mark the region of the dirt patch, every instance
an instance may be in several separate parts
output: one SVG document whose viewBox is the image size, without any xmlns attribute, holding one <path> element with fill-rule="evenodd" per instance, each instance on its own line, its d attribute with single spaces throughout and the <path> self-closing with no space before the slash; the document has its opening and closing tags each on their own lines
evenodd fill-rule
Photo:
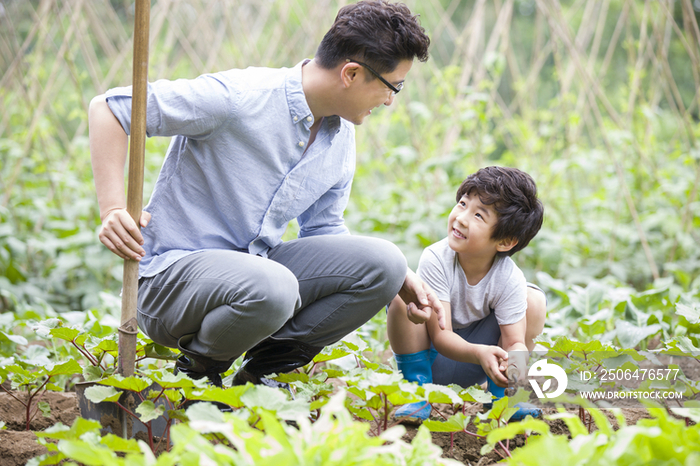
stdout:
<svg viewBox="0 0 700 466">
<path fill-rule="evenodd" d="M 24 466 L 30 459 L 47 452 L 47 449 L 36 442 L 36 437 L 34 433 L 30 431 L 10 431 L 2 430 L 0 433 L 0 460 L 3 466 Z"/>
<path fill-rule="evenodd" d="M 58 422 L 61 422 L 66 425 L 72 425 L 76 417 L 80 415 L 75 393 L 51 392 L 45 392 L 39 401 L 48 402 L 50 407 L 50 415 L 46 418 L 40 411 L 35 415 L 30 424 L 30 430 L 36 431 L 40 431 L 52 426 Z M 7 430 L 22 431 L 26 430 L 26 409 L 19 401 L 8 394 L 4 392 L 0 394 L 0 421 L 5 422 Z M 25 394 L 22 392 L 12 392 L 13 395 L 20 400 L 25 400 Z M 35 400 L 32 406 L 32 413 L 36 404 Z"/>
<path fill-rule="evenodd" d="M 504 458 L 496 451 L 492 451 L 485 455 L 480 454 L 482 447 L 487 443 L 485 439 L 461 432 L 455 434 L 435 432 L 431 434 L 433 443 L 443 450 L 443 457 L 453 459 L 470 466 L 483 466 L 495 464 Z M 648 412 L 637 409 L 622 409 L 627 425 L 635 425 L 639 420 L 651 417 Z M 551 432 L 556 435 L 562 435 L 570 437 L 569 429 L 563 419 L 546 420 Z M 507 447 L 511 452 L 516 448 L 520 448 L 526 444 L 526 439 L 524 435 L 518 435 L 507 443 Z M 408 442 L 412 441 L 416 434 L 418 426 L 405 425 L 407 431 L 403 439 Z M 467 407 L 465 414 L 473 416 L 482 411 L 481 404 L 475 404 Z M 443 416 L 448 417 L 453 414 L 450 406 L 444 405 L 438 405 L 438 409 L 442 412 Z M 613 428 L 618 428 L 616 417 L 609 411 L 604 412 Z M 556 408 L 543 408 L 544 417 L 558 413 Z M 477 430 L 472 423 L 467 429 L 474 434 Z M 592 431 L 598 429 L 594 422 L 589 429 Z M 442 420 L 433 413 L 432 420 Z M 578 414 L 578 409 L 571 409 L 571 413 Z"/>
</svg>

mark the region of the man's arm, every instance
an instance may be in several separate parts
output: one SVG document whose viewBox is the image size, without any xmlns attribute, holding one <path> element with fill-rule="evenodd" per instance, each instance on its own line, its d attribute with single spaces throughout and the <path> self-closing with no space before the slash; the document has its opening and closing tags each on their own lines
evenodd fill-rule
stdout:
<svg viewBox="0 0 700 466">
<path fill-rule="evenodd" d="M 99 235 L 100 241 L 114 253 L 124 259 L 140 260 L 144 254 L 142 235 L 131 217 L 126 210 L 126 201 L 124 187 L 124 173 L 128 143 L 127 135 L 107 104 L 105 96 L 101 95 L 91 101 L 89 109 L 89 135 L 91 160 L 102 225 Z M 150 214 L 143 212 L 140 221 L 141 226 L 145 227 L 150 219 Z"/>
</svg>

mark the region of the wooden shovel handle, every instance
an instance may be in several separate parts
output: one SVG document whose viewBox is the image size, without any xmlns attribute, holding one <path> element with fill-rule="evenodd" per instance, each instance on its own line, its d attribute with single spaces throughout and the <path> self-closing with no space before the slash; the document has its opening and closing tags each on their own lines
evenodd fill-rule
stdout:
<svg viewBox="0 0 700 466">
<path fill-rule="evenodd" d="M 146 132 L 146 114 L 149 47 L 150 0 L 136 0 L 135 11 L 132 103 L 127 196 L 127 210 L 139 227 L 143 200 L 144 159 Z M 138 282 L 138 262 L 125 258 L 124 267 L 122 297 L 121 324 L 119 331 L 119 347 L 118 372 L 126 377 L 134 374 L 137 328 L 136 317 Z"/>
</svg>

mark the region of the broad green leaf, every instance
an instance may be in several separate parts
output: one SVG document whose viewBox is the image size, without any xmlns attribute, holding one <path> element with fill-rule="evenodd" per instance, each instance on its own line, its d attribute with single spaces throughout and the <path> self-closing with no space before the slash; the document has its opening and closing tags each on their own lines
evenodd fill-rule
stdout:
<svg viewBox="0 0 700 466">
<path fill-rule="evenodd" d="M 3 332 L 0 331 L 0 340 L 5 339 L 6 339 L 16 344 L 23 345 L 25 346 L 29 344 L 28 343 L 27 339 L 20 335 L 8 335 L 7 333 Z"/>
<path fill-rule="evenodd" d="M 425 391 L 425 396 L 430 403 L 458 404 L 463 400 L 453 389 L 440 385 L 427 383 L 422 386 Z"/>
<path fill-rule="evenodd" d="M 136 413 L 140 415 L 140 418 L 142 422 L 146 423 L 163 415 L 165 411 L 165 407 L 161 404 L 157 405 L 151 400 L 147 400 L 140 403 L 136 409 Z"/>
<path fill-rule="evenodd" d="M 442 421 L 428 420 L 424 421 L 422 425 L 429 429 L 432 432 L 460 432 L 466 430 L 472 416 L 466 416 L 461 412 L 452 416 L 442 423 Z"/>
<path fill-rule="evenodd" d="M 88 365 L 83 368 L 82 373 L 84 378 L 86 382 L 93 382 L 98 380 L 102 378 L 103 372 L 101 368 L 96 366 Z"/>
<path fill-rule="evenodd" d="M 42 431 L 35 432 L 36 436 L 58 440 L 63 439 L 77 439 L 87 432 L 99 431 L 101 427 L 100 423 L 98 421 L 86 419 L 81 417 L 77 417 L 70 428 L 60 422 Z"/>
<path fill-rule="evenodd" d="M 37 408 L 41 411 L 43 416 L 46 417 L 50 417 L 51 415 L 51 409 L 49 403 L 45 401 L 41 401 L 37 404 Z"/>
<path fill-rule="evenodd" d="M 92 444 L 81 440 L 60 440 L 58 446 L 60 451 L 70 458 L 82 463 L 90 465 L 116 465 L 116 455 L 108 448 L 104 446 Z"/>
<path fill-rule="evenodd" d="M 53 376 L 60 375 L 67 375 L 78 374 L 82 373 L 82 367 L 74 360 L 70 360 L 54 366 L 49 371 L 47 375 Z"/>
<path fill-rule="evenodd" d="M 519 422 L 512 422 L 505 426 L 492 431 L 487 436 L 487 440 L 491 445 L 503 440 L 514 438 L 516 435 L 525 433 L 534 432 L 541 434 L 549 433 L 550 429 L 549 425 L 545 422 L 541 420 L 529 418 Z"/>
<path fill-rule="evenodd" d="M 679 416 L 690 419 L 697 424 L 700 423 L 700 400 L 691 400 L 685 402 L 682 407 L 672 407 L 670 408 L 673 413 Z"/>
<path fill-rule="evenodd" d="M 620 345 L 624 348 L 634 348 L 643 340 L 648 337 L 657 333 L 661 330 L 661 326 L 658 324 L 649 325 L 642 327 L 638 326 L 626 321 L 618 321 L 616 324 L 616 335 Z"/>
<path fill-rule="evenodd" d="M 274 380 L 284 383 L 300 382 L 304 383 L 308 383 L 310 379 L 308 375 L 304 373 L 291 372 L 289 373 L 280 373 L 273 377 Z"/>
<path fill-rule="evenodd" d="M 122 393 L 113 387 L 109 386 L 92 386 L 85 389 L 85 395 L 87 399 L 94 403 L 107 402 L 114 402 L 118 401 Z"/>
<path fill-rule="evenodd" d="M 490 394 L 485 391 L 479 386 L 475 385 L 466 389 L 462 389 L 457 385 L 449 385 L 453 390 L 458 391 L 460 399 L 466 402 L 473 403 L 486 403 L 491 402 L 492 398 Z"/>
<path fill-rule="evenodd" d="M 124 378 L 123 376 L 116 374 L 97 382 L 102 385 L 114 387 L 118 389 L 136 392 L 140 392 L 151 386 L 151 381 L 141 377 L 136 376 L 132 376 Z"/>
<path fill-rule="evenodd" d="M 235 408 L 240 408 L 244 406 L 244 402 L 242 399 L 242 395 L 252 388 L 252 385 L 245 385 L 241 386 L 235 386 L 224 389 L 217 387 L 212 387 L 201 390 L 185 390 L 185 395 L 188 400 L 198 400 L 224 403 Z M 282 394 L 282 396 L 286 402 L 286 396 Z"/>
<path fill-rule="evenodd" d="M 129 452 L 138 453 L 141 451 L 137 440 L 131 439 L 124 439 L 116 435 L 112 434 L 106 434 L 99 442 L 111 450 L 118 452 Z"/>
<path fill-rule="evenodd" d="M 57 327 L 59 328 L 54 328 L 49 331 L 50 335 L 56 338 L 62 339 L 71 342 L 80 334 L 80 331 L 76 329 L 67 327 Z"/>
<path fill-rule="evenodd" d="M 340 347 L 334 347 L 330 353 L 322 352 L 318 354 L 313 358 L 313 362 L 317 363 L 329 361 L 342 358 L 351 354 L 352 353 Z"/>
<path fill-rule="evenodd" d="M 180 372 L 176 376 L 173 372 L 166 370 L 161 370 L 157 371 L 153 371 L 149 373 L 149 378 L 163 389 L 186 388 L 201 388 L 202 386 L 201 382 L 197 382 Z"/>
<path fill-rule="evenodd" d="M 691 306 L 680 303 L 676 303 L 676 314 L 683 316 L 687 319 L 689 323 L 694 324 L 700 324 L 700 304 L 694 302 Z"/>
<path fill-rule="evenodd" d="M 177 358 L 178 354 L 172 351 L 171 349 L 161 345 L 152 342 L 145 345 L 142 349 L 143 352 L 146 357 L 156 359 L 173 360 Z"/>
</svg>

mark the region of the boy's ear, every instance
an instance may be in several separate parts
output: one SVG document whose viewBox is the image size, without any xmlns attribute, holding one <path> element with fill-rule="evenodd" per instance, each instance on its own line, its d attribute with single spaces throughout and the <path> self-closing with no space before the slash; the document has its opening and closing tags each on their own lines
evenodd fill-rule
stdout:
<svg viewBox="0 0 700 466">
<path fill-rule="evenodd" d="M 500 252 L 506 252 L 510 250 L 517 245 L 518 241 L 516 238 L 507 238 L 499 241 L 497 245 L 497 251 Z"/>
</svg>

